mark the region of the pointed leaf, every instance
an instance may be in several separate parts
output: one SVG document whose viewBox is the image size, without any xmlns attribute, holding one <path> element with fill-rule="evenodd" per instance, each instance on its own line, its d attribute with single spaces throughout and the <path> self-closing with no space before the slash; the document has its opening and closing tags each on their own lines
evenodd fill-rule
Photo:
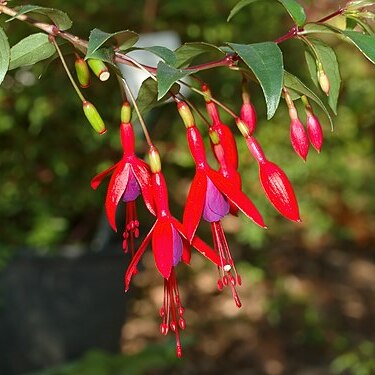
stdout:
<svg viewBox="0 0 375 375">
<path fill-rule="evenodd" d="M 297 99 L 304 95 L 311 99 L 324 111 L 328 118 L 332 129 L 333 129 L 333 123 L 332 118 L 328 110 L 324 104 L 316 94 L 299 80 L 300 79 L 286 71 L 284 73 L 284 84 L 288 89 L 290 93 L 293 101 Z"/>
<path fill-rule="evenodd" d="M 157 68 L 158 91 L 158 95 L 157 99 L 159 100 L 164 97 L 171 88 L 175 82 L 187 76 L 196 72 L 195 70 L 189 70 L 177 69 L 162 62 L 159 62 Z"/>
<path fill-rule="evenodd" d="M 180 67 L 188 65 L 194 58 L 203 54 L 209 53 L 221 56 L 224 56 L 225 54 L 221 49 L 216 46 L 212 44 L 201 42 L 194 42 L 192 43 L 185 43 L 175 51 L 176 59 L 175 67 Z"/>
<path fill-rule="evenodd" d="M 297 25 L 300 26 L 304 25 L 306 19 L 306 15 L 304 9 L 297 1 L 293 0 L 276 0 L 283 5 Z M 242 0 L 235 5 L 235 6 L 231 11 L 227 19 L 227 22 L 244 7 L 259 0 Z"/>
<path fill-rule="evenodd" d="M 117 163 L 112 166 L 104 171 L 96 175 L 91 181 L 91 186 L 95 191 L 97 188 L 101 183 L 104 178 L 108 175 L 113 172 L 116 167 L 117 167 L 118 163 Z"/>
<path fill-rule="evenodd" d="M 7 36 L 1 27 L 0 28 L 0 86 L 8 70 L 10 61 L 10 49 Z"/>
<path fill-rule="evenodd" d="M 15 8 L 17 11 L 16 15 L 7 20 L 7 22 L 11 21 L 15 19 L 20 15 L 30 13 L 30 12 L 43 15 L 48 17 L 61 31 L 69 29 L 72 25 L 72 22 L 68 15 L 62 11 L 57 9 L 49 8 L 33 5 L 27 5 Z"/>
<path fill-rule="evenodd" d="M 347 30 L 342 32 L 345 36 L 347 36 L 364 55 L 369 60 L 374 64 L 375 64 L 375 36 L 372 36 L 364 34 L 354 31 Z"/>
<path fill-rule="evenodd" d="M 85 57 L 86 60 L 88 58 L 100 60 L 104 62 L 110 63 L 110 64 L 114 65 L 114 53 L 113 48 L 107 47 L 103 48 L 101 48 L 92 53 L 88 56 L 87 54 Z"/>
<path fill-rule="evenodd" d="M 320 87 L 317 78 L 316 55 L 322 66 L 328 78 L 330 85 L 330 89 L 328 99 L 328 103 L 334 113 L 337 114 L 337 104 L 340 88 L 341 83 L 341 79 L 337 60 L 336 55 L 333 49 L 329 46 L 320 40 L 309 38 L 309 41 L 313 47 L 310 51 L 306 51 L 305 55 L 310 74 L 313 80 L 317 87 Z"/>
<path fill-rule="evenodd" d="M 227 199 L 240 209 L 241 211 L 258 225 L 261 227 L 266 228 L 266 226 L 260 213 L 252 202 L 242 191 L 238 189 L 225 178 L 215 171 L 211 169 L 207 169 L 207 175 L 218 189 L 227 197 Z"/>
<path fill-rule="evenodd" d="M 173 259 L 173 234 L 172 225 L 169 218 L 164 217 L 157 220 L 153 233 L 152 238 L 152 248 L 156 266 L 161 275 L 168 280 L 172 269 Z"/>
<path fill-rule="evenodd" d="M 233 49 L 241 58 L 248 67 L 253 71 L 263 90 L 267 106 L 267 117 L 268 119 L 272 118 L 279 104 L 283 81 L 283 58 L 281 50 L 276 43 L 270 42 L 263 43 L 260 43 L 247 45 L 230 43 L 229 44 Z"/>
<path fill-rule="evenodd" d="M 130 168 L 129 164 L 125 160 L 121 160 L 118 164 L 112 175 L 108 186 L 105 204 L 106 212 L 107 217 L 110 225 L 114 231 L 117 231 L 115 217 L 117 206 L 122 196 L 125 191 L 129 178 Z"/>
<path fill-rule="evenodd" d="M 298 34 L 303 35 L 305 35 L 313 33 L 334 34 L 339 34 L 343 31 L 331 25 L 318 23 L 309 23 L 304 26 L 303 31 Z"/>
<path fill-rule="evenodd" d="M 183 217 L 183 224 L 186 229 L 187 238 L 190 243 L 195 234 L 196 230 L 201 219 L 205 200 L 206 196 L 207 182 L 207 178 L 205 173 L 198 169 L 195 175 L 191 184 L 190 188 L 185 205 Z"/>
<path fill-rule="evenodd" d="M 117 47 L 121 50 L 125 50 L 133 46 L 137 42 L 139 37 L 138 34 L 132 31 L 128 30 L 121 31 L 113 33 L 107 33 L 95 28 L 90 33 L 87 50 L 86 58 L 93 58 L 95 57 L 94 53 L 107 42 L 113 39 Z"/>
<path fill-rule="evenodd" d="M 149 243 L 156 224 L 158 222 L 155 222 L 153 226 L 134 255 L 129 265 L 125 274 L 124 280 L 125 282 L 125 291 L 128 291 L 130 285 L 131 279 L 135 272 L 137 268 L 137 266 Z"/>
<path fill-rule="evenodd" d="M 150 52 L 163 59 L 166 64 L 171 65 L 175 65 L 176 61 L 176 56 L 174 52 L 168 48 L 167 48 L 163 46 L 152 46 L 150 47 L 145 47 L 140 49 L 142 49 Z"/>
</svg>

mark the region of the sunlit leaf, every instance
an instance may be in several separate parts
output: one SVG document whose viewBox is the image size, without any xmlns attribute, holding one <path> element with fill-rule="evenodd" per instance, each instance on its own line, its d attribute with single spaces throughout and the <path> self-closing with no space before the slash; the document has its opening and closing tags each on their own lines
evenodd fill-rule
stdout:
<svg viewBox="0 0 375 375">
<path fill-rule="evenodd" d="M 284 84 L 290 93 L 293 100 L 295 100 L 304 95 L 311 99 L 324 111 L 328 118 L 332 129 L 333 129 L 333 125 L 332 118 L 328 110 L 324 104 L 316 94 L 303 83 L 300 80 L 300 79 L 284 70 Z"/>
<path fill-rule="evenodd" d="M 7 72 L 9 67 L 10 57 L 10 49 L 7 36 L 1 27 L 0 28 L 0 86 Z"/>
<path fill-rule="evenodd" d="M 343 34 L 349 38 L 354 44 L 364 55 L 366 57 L 374 64 L 375 64 L 375 36 L 372 36 L 353 31 L 349 30 L 345 30 L 347 31 L 343 31 Z"/>
<path fill-rule="evenodd" d="M 23 39 L 11 48 L 10 52 L 11 54 L 9 69 L 14 69 L 23 66 L 32 65 L 38 62 L 46 59 L 50 57 L 54 54 L 56 50 L 53 44 L 49 42 L 48 35 L 43 33 L 35 33 L 37 34 L 32 34 Z"/>
<path fill-rule="evenodd" d="M 121 31 L 113 33 L 107 33 L 95 28 L 90 33 L 87 50 L 86 58 L 94 58 L 94 53 L 106 43 L 112 39 L 116 45 L 120 50 L 125 50 L 133 46 L 137 42 L 139 37 L 138 34 L 132 31 L 128 30 Z"/>
<path fill-rule="evenodd" d="M 337 60 L 336 55 L 333 49 L 329 46 L 320 40 L 308 38 L 312 48 L 305 53 L 306 59 L 311 77 L 318 88 L 319 84 L 317 80 L 316 56 L 322 65 L 323 69 L 327 76 L 329 80 L 330 85 L 330 89 L 328 99 L 328 103 L 335 115 L 337 111 L 337 104 L 340 88 L 341 83 L 341 79 Z"/>
<path fill-rule="evenodd" d="M 30 13 L 30 12 L 43 15 L 48 17 L 58 28 L 58 29 L 63 31 L 68 29 L 72 26 L 72 22 L 68 15 L 64 12 L 60 10 L 51 8 L 47 8 L 39 6 L 33 5 L 27 5 L 15 8 L 17 11 L 16 15 L 7 20 L 7 22 L 11 21 L 15 19 L 20 15 Z"/>
<path fill-rule="evenodd" d="M 283 57 L 280 48 L 274 42 L 266 42 L 264 43 L 260 43 L 247 45 L 230 43 L 229 44 L 245 63 L 253 72 L 258 80 L 263 90 L 267 106 L 267 117 L 268 119 L 272 118 L 278 106 L 280 99 L 283 82 Z"/>
</svg>

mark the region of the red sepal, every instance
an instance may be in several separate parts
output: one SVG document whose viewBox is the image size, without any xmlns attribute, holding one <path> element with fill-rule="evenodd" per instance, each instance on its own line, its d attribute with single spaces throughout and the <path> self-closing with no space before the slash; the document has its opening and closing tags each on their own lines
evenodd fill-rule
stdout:
<svg viewBox="0 0 375 375">
<path fill-rule="evenodd" d="M 154 256 L 156 266 L 160 273 L 165 279 L 169 278 L 172 269 L 173 259 L 173 232 L 171 223 L 170 218 L 162 217 L 157 219 L 154 229 L 152 237 L 152 248 Z"/>
<path fill-rule="evenodd" d="M 231 202 L 241 210 L 241 211 L 258 225 L 261 227 L 266 228 L 266 226 L 260 213 L 250 199 L 240 190 L 235 187 L 229 180 L 210 168 L 207 168 L 206 171 L 208 176 L 214 184 L 227 198 Z"/>
<path fill-rule="evenodd" d="M 117 232 L 116 224 L 115 219 L 116 209 L 119 202 L 126 188 L 128 181 L 130 170 L 130 166 L 125 160 L 121 160 L 118 164 L 114 172 L 111 177 L 108 187 L 106 199 L 105 204 L 106 212 L 109 223 L 113 230 Z"/>
<path fill-rule="evenodd" d="M 187 237 L 188 241 L 191 242 L 201 218 L 206 197 L 207 184 L 207 180 L 206 173 L 201 170 L 202 169 L 197 169 L 195 175 L 191 184 L 190 188 L 186 202 L 183 217 L 183 224 L 186 229 Z"/>
<path fill-rule="evenodd" d="M 117 167 L 118 163 L 114 164 L 114 165 L 93 177 L 90 184 L 93 189 L 95 190 L 101 183 L 104 178 L 108 175 L 113 172 L 116 167 Z"/>
<path fill-rule="evenodd" d="M 221 123 L 214 124 L 212 127 L 219 135 L 220 142 L 224 150 L 225 159 L 228 165 L 235 169 L 239 168 L 238 167 L 238 154 L 236 142 L 232 132 L 228 126 L 220 122 Z"/>
</svg>

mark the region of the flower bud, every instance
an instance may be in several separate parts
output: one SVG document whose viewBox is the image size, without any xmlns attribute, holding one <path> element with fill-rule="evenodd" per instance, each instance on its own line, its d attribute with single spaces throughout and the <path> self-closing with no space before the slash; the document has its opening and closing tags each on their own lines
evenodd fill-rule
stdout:
<svg viewBox="0 0 375 375">
<path fill-rule="evenodd" d="M 328 78 L 320 63 L 320 65 L 317 72 L 317 76 L 319 83 L 320 86 L 323 92 L 328 96 L 330 91 L 330 83 Z"/>
<path fill-rule="evenodd" d="M 104 63 L 103 61 L 96 59 L 88 59 L 87 62 L 89 66 L 93 72 L 100 80 L 101 81 L 105 81 L 109 79 L 110 75 L 109 71 L 107 67 Z"/>
<path fill-rule="evenodd" d="M 131 108 L 129 102 L 125 101 L 124 101 L 121 108 L 121 122 L 124 123 L 130 123 L 131 117 Z"/>
<path fill-rule="evenodd" d="M 195 126 L 195 123 L 193 115 L 190 109 L 186 103 L 182 101 L 179 101 L 177 105 L 178 111 L 183 121 L 186 128 L 189 128 Z"/>
<path fill-rule="evenodd" d="M 308 136 L 313 147 L 320 153 L 322 147 L 323 141 L 323 133 L 322 128 L 318 119 L 313 113 L 308 113 L 307 116 L 307 124 L 306 122 Z"/>
<path fill-rule="evenodd" d="M 100 135 L 105 133 L 107 129 L 106 128 L 104 123 L 100 115 L 94 105 L 88 101 L 85 100 L 83 103 L 83 110 L 86 117 L 96 132 L 100 134 Z"/>
<path fill-rule="evenodd" d="M 157 173 L 161 171 L 161 165 L 160 156 L 158 150 L 153 146 L 151 146 L 148 154 L 149 158 L 149 161 L 152 173 Z"/>
<path fill-rule="evenodd" d="M 243 136 L 244 137 L 246 138 L 250 136 L 251 135 L 251 131 L 247 123 L 246 123 L 239 118 L 236 118 L 235 120 L 238 128 Z"/>
<path fill-rule="evenodd" d="M 85 88 L 89 87 L 90 83 L 90 74 L 88 66 L 85 60 L 80 57 L 79 58 L 78 54 L 75 63 L 75 67 L 76 73 L 79 83 L 82 88 Z"/>
<path fill-rule="evenodd" d="M 248 130 L 249 128 L 250 135 L 255 131 L 257 118 L 255 109 L 253 105 L 253 104 L 244 102 L 241 107 L 240 113 L 240 117 L 242 121 L 244 121 L 248 126 Z"/>
<path fill-rule="evenodd" d="M 263 163 L 259 163 L 259 175 L 262 186 L 268 199 L 276 209 L 286 218 L 293 221 L 300 221 L 298 203 L 292 186 L 286 175 L 280 167 L 267 160 Z"/>
<path fill-rule="evenodd" d="M 296 153 L 305 161 L 309 150 L 309 144 L 307 134 L 303 125 L 300 120 L 297 117 L 296 119 L 292 119 L 290 126 L 290 137 L 292 145 Z"/>
</svg>

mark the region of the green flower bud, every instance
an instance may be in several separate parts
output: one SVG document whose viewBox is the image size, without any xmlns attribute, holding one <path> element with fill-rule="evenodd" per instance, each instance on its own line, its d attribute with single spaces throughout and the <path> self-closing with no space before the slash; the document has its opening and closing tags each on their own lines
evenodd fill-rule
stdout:
<svg viewBox="0 0 375 375">
<path fill-rule="evenodd" d="M 75 62 L 75 68 L 77 77 L 81 87 L 85 88 L 89 87 L 90 83 L 90 72 L 87 64 L 85 60 L 78 56 Z"/>
<path fill-rule="evenodd" d="M 93 72 L 101 81 L 105 81 L 109 79 L 110 75 L 110 74 L 107 67 L 104 63 L 103 61 L 95 59 L 88 59 L 87 62 L 89 66 Z"/>
<path fill-rule="evenodd" d="M 83 103 L 83 110 L 86 117 L 90 123 L 91 125 L 98 134 L 104 134 L 107 130 L 103 121 L 100 115 L 94 105 L 88 101 L 85 100 Z"/>
<path fill-rule="evenodd" d="M 123 102 L 121 109 L 121 122 L 124 123 L 130 123 L 131 117 L 131 108 L 129 102 L 125 101 Z"/>
<path fill-rule="evenodd" d="M 183 121 L 186 128 L 189 128 L 195 126 L 195 123 L 193 115 L 188 106 L 185 102 L 181 101 L 177 104 L 178 111 Z"/>
<path fill-rule="evenodd" d="M 153 145 L 150 149 L 148 154 L 149 158 L 149 162 L 151 170 L 153 173 L 157 173 L 161 171 L 161 165 L 160 156 L 158 151 Z"/>
</svg>

